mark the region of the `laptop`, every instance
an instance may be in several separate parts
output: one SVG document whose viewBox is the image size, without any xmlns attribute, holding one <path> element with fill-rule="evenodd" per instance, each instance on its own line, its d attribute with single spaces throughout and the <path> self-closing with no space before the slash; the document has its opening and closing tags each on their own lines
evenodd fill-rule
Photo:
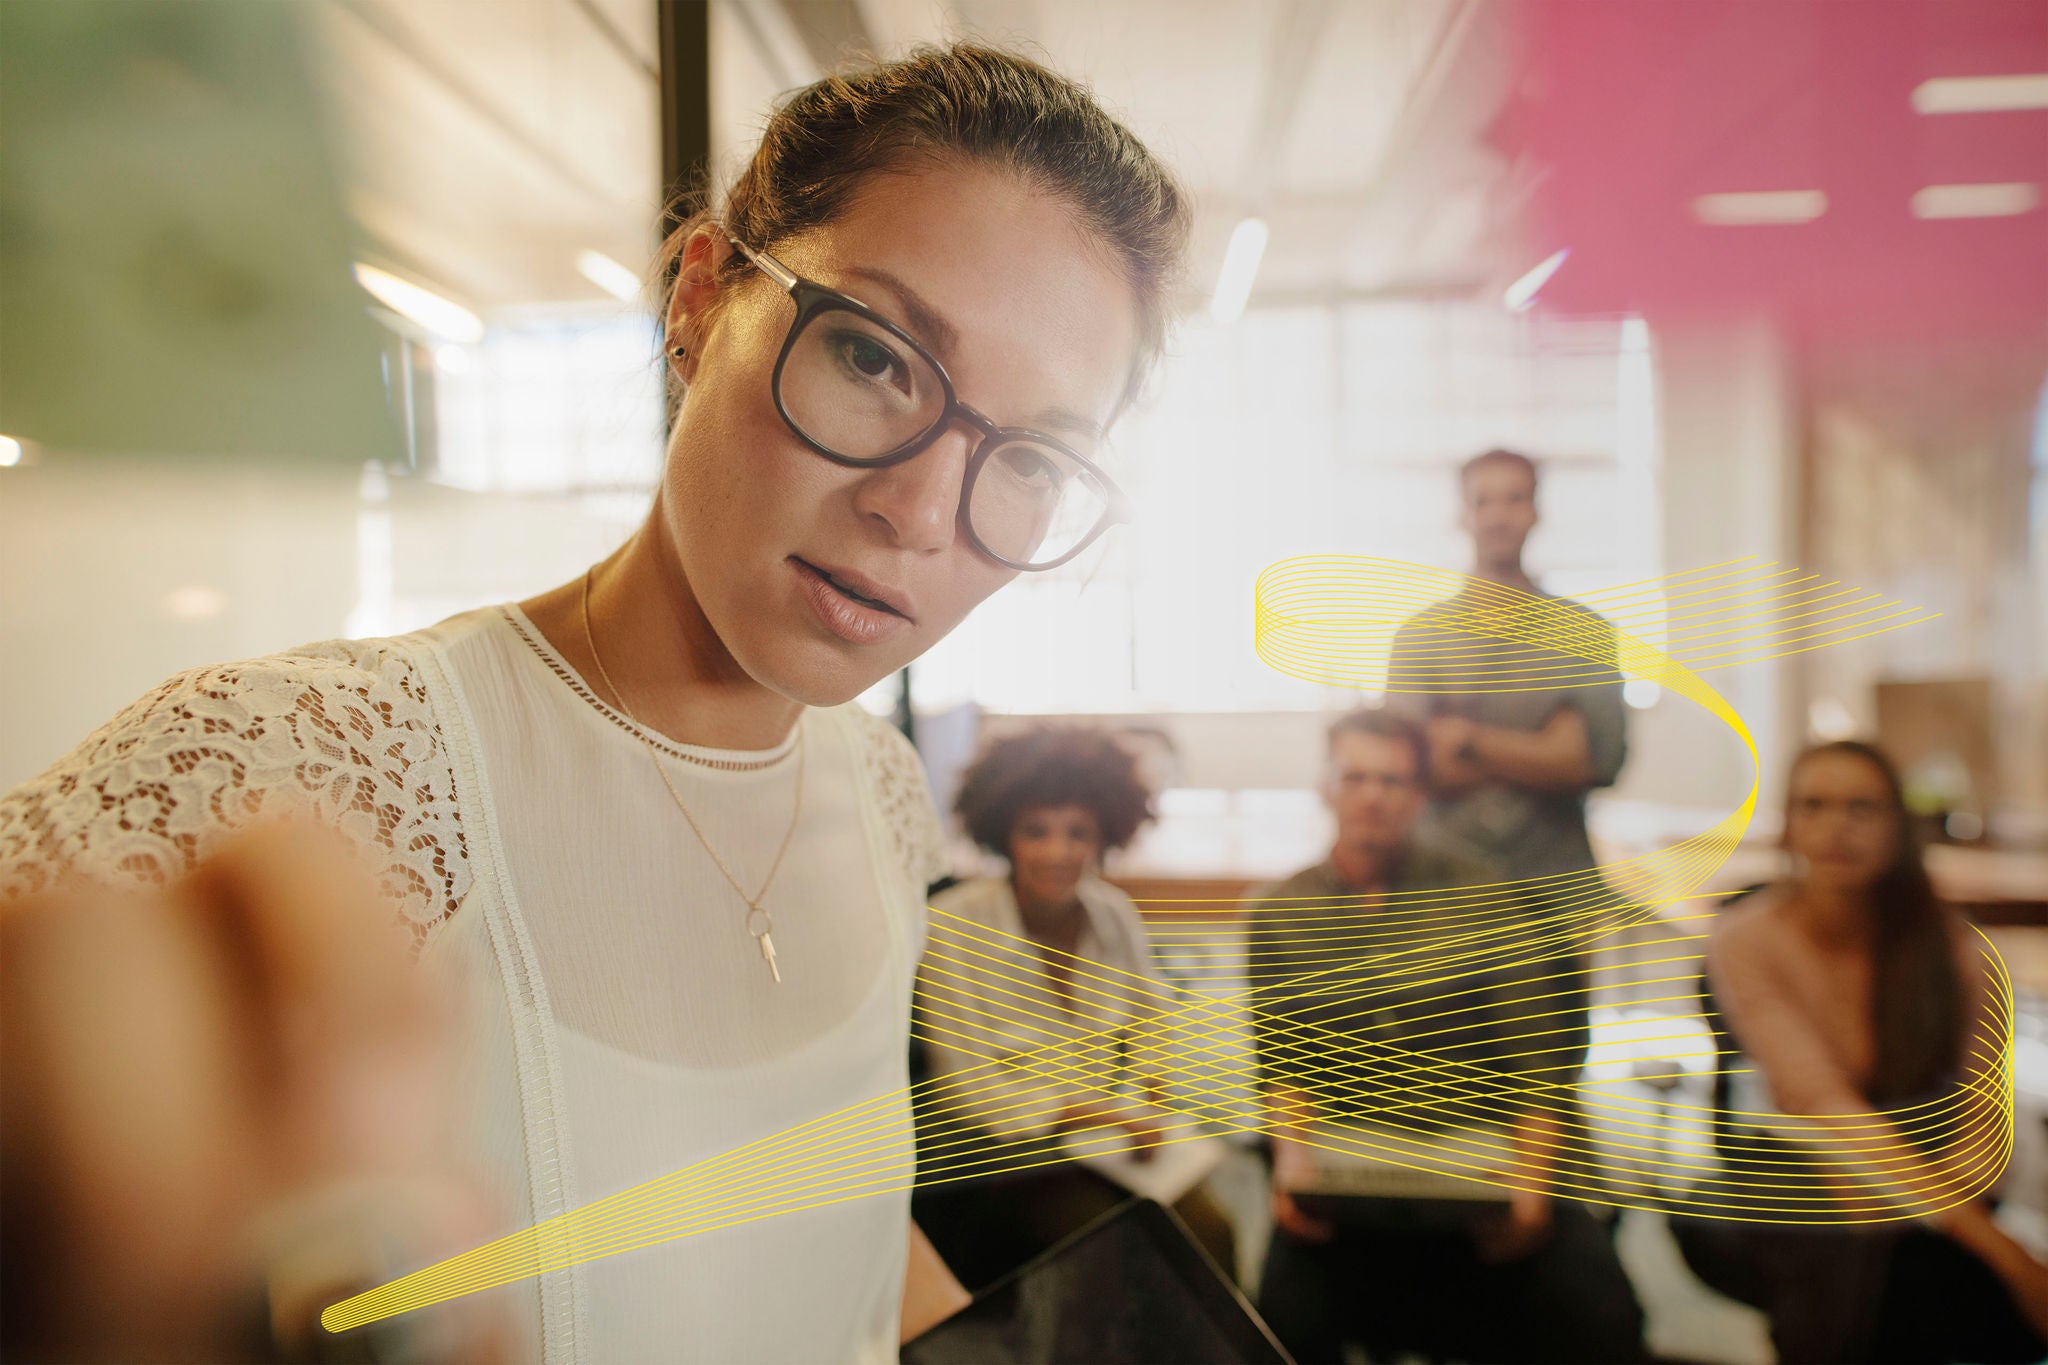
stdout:
<svg viewBox="0 0 2048 1365">
<path fill-rule="evenodd" d="M 1289 1356 L 1239 1291 L 1197 1245 L 1171 1211 L 1149 1200 L 1131 1199 L 978 1294 L 970 1306 L 901 1347 L 902 1365 L 1263 1365 L 1293 1365 Z"/>
</svg>

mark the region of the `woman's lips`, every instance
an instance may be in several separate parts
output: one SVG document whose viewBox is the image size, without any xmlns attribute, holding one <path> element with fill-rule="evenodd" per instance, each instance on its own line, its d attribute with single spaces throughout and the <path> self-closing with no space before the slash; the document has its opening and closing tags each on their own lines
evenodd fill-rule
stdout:
<svg viewBox="0 0 2048 1365">
<path fill-rule="evenodd" d="M 912 624 L 906 617 L 890 610 L 850 596 L 821 571 L 803 560 L 791 557 L 790 562 L 796 570 L 804 595 L 815 614 L 828 631 L 850 644 L 869 645 L 891 639 Z"/>
</svg>

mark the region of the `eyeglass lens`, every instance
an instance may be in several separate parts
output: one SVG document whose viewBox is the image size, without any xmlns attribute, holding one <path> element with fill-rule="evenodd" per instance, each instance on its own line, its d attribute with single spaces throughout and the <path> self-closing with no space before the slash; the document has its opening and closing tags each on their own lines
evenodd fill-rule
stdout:
<svg viewBox="0 0 2048 1365">
<path fill-rule="evenodd" d="M 792 344 L 781 371 L 780 399 L 790 419 L 809 439 L 848 460 L 882 459 L 924 437 L 946 415 L 946 388 L 929 360 L 870 319 L 843 309 L 825 309 L 811 316 Z M 1009 440 L 983 453 L 967 502 L 967 519 L 974 536 L 993 554 L 1020 566 L 1050 563 L 1065 556 L 1097 527 L 1109 510 L 1109 492 L 1087 467 L 1059 448 L 1030 440 Z"/>
</svg>

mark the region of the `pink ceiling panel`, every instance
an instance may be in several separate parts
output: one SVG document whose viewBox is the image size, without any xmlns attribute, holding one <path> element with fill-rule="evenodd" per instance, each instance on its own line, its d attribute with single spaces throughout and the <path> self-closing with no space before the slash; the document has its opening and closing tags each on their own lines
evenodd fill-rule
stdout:
<svg viewBox="0 0 2048 1365">
<path fill-rule="evenodd" d="M 1545 251 L 1569 245 L 1572 258 L 1544 290 L 1538 306 L 1574 312 L 1638 311 L 1650 316 L 1763 310 L 1809 332 L 2048 331 L 2048 203 L 2015 217 L 1924 221 L 1911 215 L 1912 194 L 1927 184 L 2026 182 L 2048 189 L 2048 110 L 1923 116 L 1912 108 L 1911 92 L 1929 77 L 2048 72 L 2048 5 L 2038 0 L 1692 0 L 1684 4 L 1615 0 L 1523 0 L 1517 92 L 1496 133 L 1503 148 L 1543 170 L 1531 226 Z M 1827 195 L 1827 211 L 1812 223 L 1711 227 L 1693 216 L 1700 194 L 1816 189 Z"/>
</svg>

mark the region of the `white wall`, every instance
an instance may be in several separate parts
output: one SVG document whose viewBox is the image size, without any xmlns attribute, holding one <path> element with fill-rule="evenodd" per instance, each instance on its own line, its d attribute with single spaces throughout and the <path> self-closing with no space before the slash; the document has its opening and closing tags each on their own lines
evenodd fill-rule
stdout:
<svg viewBox="0 0 2048 1365">
<path fill-rule="evenodd" d="M 357 592 L 356 470 L 340 468 L 263 469 L 193 460 L 80 460 L 0 470 L 0 773 L 0 790 L 41 771 L 127 702 L 174 672 L 209 662 L 250 656 L 341 634 Z"/>
<path fill-rule="evenodd" d="M 645 513 L 645 495 L 575 496 L 454 490 L 415 479 L 389 480 L 386 502 L 364 501 L 361 471 L 153 461 L 81 461 L 0 470 L 0 791 L 40 771 L 134 698 L 176 671 L 329 638 L 410 630 L 474 606 L 526 596 L 570 579 L 618 544 Z"/>
</svg>

